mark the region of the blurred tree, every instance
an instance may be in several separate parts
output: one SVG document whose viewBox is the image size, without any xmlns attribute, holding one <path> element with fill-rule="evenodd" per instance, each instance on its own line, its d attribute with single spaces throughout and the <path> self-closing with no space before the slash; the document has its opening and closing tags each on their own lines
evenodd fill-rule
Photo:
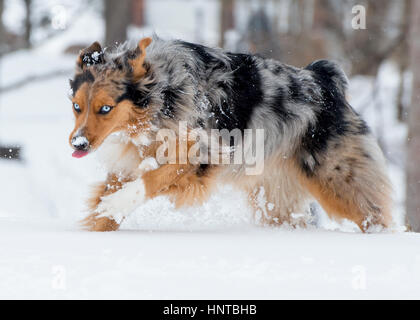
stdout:
<svg viewBox="0 0 420 320">
<path fill-rule="evenodd" d="M 249 49 L 252 53 L 256 53 L 261 54 L 267 57 L 271 57 L 273 56 L 272 52 L 274 48 L 275 43 L 275 39 L 273 27 L 264 7 L 260 7 L 256 12 L 251 15 L 247 25 L 247 29 L 245 37 L 249 45 Z"/>
<path fill-rule="evenodd" d="M 293 34 L 298 35 L 311 30 L 311 26 L 313 19 L 314 0 L 295 0 L 290 3 L 289 18 L 289 32 Z"/>
<path fill-rule="evenodd" d="M 312 0 L 304 1 L 300 0 L 291 3 L 289 18 L 289 26 L 287 35 L 279 37 L 281 60 L 293 65 L 303 67 L 315 60 L 327 57 L 331 54 L 326 52 L 326 39 L 328 39 L 328 30 L 333 27 L 335 19 L 334 10 L 331 10 L 329 1 L 320 0 Z"/>
<path fill-rule="evenodd" d="M 234 28 L 234 0 L 220 0 L 220 30 L 219 43 L 219 47 L 223 48 L 225 45 L 225 32 Z"/>
<path fill-rule="evenodd" d="M 271 17 L 271 24 L 268 35 L 271 38 L 264 40 L 268 47 L 257 46 L 257 50 L 266 56 L 280 60 L 288 64 L 303 67 L 315 60 L 327 57 L 325 50 L 325 35 L 326 27 L 324 22 L 328 21 L 329 13 L 326 7 L 323 7 L 323 0 L 307 0 L 289 1 L 281 0 L 275 3 L 274 12 L 268 11 Z M 265 51 L 259 51 L 262 47 Z M 322 13 L 322 18 L 318 15 Z"/>
<path fill-rule="evenodd" d="M 132 0 L 122 0 L 118 1 L 112 0 L 104 0 L 104 4 L 105 10 L 104 9 L 105 27 L 106 28 L 105 35 L 105 46 L 113 46 L 117 43 L 121 43 L 125 41 L 127 37 L 127 29 L 131 21 Z"/>
<path fill-rule="evenodd" d="M 408 0 L 399 1 L 385 0 L 381 1 L 369 0 L 345 0 L 341 1 L 331 0 L 278 0 L 279 2 L 288 4 L 287 18 L 288 22 L 287 33 L 283 34 L 277 34 L 278 28 L 274 28 L 275 43 L 280 43 L 280 50 L 277 57 L 272 56 L 285 62 L 299 66 L 303 66 L 314 60 L 322 58 L 329 58 L 339 61 L 352 74 L 358 74 L 376 76 L 379 66 L 395 52 L 405 38 L 403 10 L 399 10 Z M 351 23 L 353 7 L 361 4 L 365 6 L 367 14 L 367 29 L 353 30 Z M 261 1 L 261 5 L 267 2 Z"/>
<path fill-rule="evenodd" d="M 407 121 L 407 115 L 406 111 L 408 108 L 407 102 L 406 104 L 404 97 L 405 85 L 404 76 L 405 72 L 409 69 L 410 65 L 409 48 L 409 37 L 404 36 L 401 44 L 397 50 L 395 55 L 395 59 L 398 66 L 400 75 L 398 92 L 397 101 L 397 117 L 399 121 Z M 410 20 L 412 4 L 412 0 L 403 0 L 404 10 L 404 15 L 402 21 L 402 33 L 405 35 L 409 34 L 410 28 Z"/>
<path fill-rule="evenodd" d="M 406 188 L 407 192 L 406 197 L 406 204 L 408 223 L 412 230 L 416 232 L 420 232 L 420 144 L 420 59 L 420 1 L 413 1 L 411 25 L 410 51 L 411 55 L 411 66 L 414 77 L 413 82 L 412 97 L 412 101 L 408 119 L 409 127 L 408 148 L 407 152 L 406 175 Z"/>
<path fill-rule="evenodd" d="M 12 32 L 5 27 L 3 20 L 3 15 L 5 8 L 5 0 L 0 0 L 0 56 L 19 49 L 28 47 L 28 43 L 25 39 L 26 35 L 24 30 L 18 33 Z M 25 26 L 27 25 L 27 21 L 30 21 L 30 19 L 27 11 L 24 18 Z M 25 0 L 25 7 L 27 4 L 27 0 Z M 30 29 L 27 33 L 29 35 L 30 33 Z"/>
<path fill-rule="evenodd" d="M 32 0 L 24 0 L 25 7 L 26 11 L 25 22 L 24 40 L 24 44 L 26 48 L 30 48 L 31 47 L 31 43 L 32 23 L 31 19 L 32 15 Z"/>
<path fill-rule="evenodd" d="M 5 41 L 5 37 L 6 37 L 4 28 L 3 19 L 2 21 L 4 6 L 4 0 L 0 0 L 0 56 L 3 50 L 2 47 L 4 45 Z"/>
<path fill-rule="evenodd" d="M 13 146 L 7 146 L 0 144 L 0 158 L 7 159 L 18 159 L 20 156 L 20 148 Z M 4 7 L 4 1 L 0 0 L 0 59 L 4 50 L 3 46 L 6 42 L 6 31 L 2 20 Z"/>
<path fill-rule="evenodd" d="M 132 24 L 138 27 L 141 27 L 145 25 L 145 1 L 143 0 L 132 0 L 132 11 L 131 9 L 132 15 Z"/>
<path fill-rule="evenodd" d="M 372 75 L 376 76 L 380 65 L 390 56 L 402 41 L 404 37 L 401 31 L 394 37 L 390 31 L 394 26 L 390 19 L 393 2 L 388 0 L 386 1 L 378 1 L 368 0 L 366 5 L 367 15 L 367 27 L 365 30 L 361 29 L 350 32 L 342 39 L 345 45 L 344 50 L 352 64 L 352 74 Z"/>
</svg>

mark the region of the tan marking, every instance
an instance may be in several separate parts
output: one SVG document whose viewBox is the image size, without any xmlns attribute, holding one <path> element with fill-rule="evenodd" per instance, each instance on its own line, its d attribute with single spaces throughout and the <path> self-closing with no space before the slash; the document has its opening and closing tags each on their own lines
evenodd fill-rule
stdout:
<svg viewBox="0 0 420 320">
<path fill-rule="evenodd" d="M 137 80 L 141 78 L 146 73 L 146 69 L 144 67 L 144 62 L 146 55 L 146 48 L 149 46 L 152 41 L 153 40 L 149 37 L 147 38 L 143 38 L 138 44 L 138 48 L 139 52 L 140 52 L 136 58 L 130 61 L 130 63 L 133 69 L 133 75 L 135 80 Z"/>
<path fill-rule="evenodd" d="M 177 208 L 185 206 L 200 204 L 207 200 L 216 180 L 216 172 L 210 169 L 205 175 L 201 176 L 197 175 L 198 166 L 188 163 L 186 164 L 167 164 L 161 165 L 158 169 L 146 172 L 142 175 L 146 191 L 146 198 L 152 198 L 161 195 L 167 195 L 175 204 Z M 156 150 L 160 145 L 160 143 L 154 143 L 145 151 L 145 157 L 150 156 L 154 157 L 156 154 Z M 189 141 L 187 144 L 187 153 L 195 143 L 195 141 Z M 179 144 L 177 139 L 177 162 L 179 162 Z"/>
<path fill-rule="evenodd" d="M 81 86 L 77 91 L 72 101 L 73 104 L 76 103 L 81 107 L 81 113 L 76 112 L 72 106 L 75 117 L 75 126 L 70 135 L 69 140 L 70 146 L 72 146 L 71 140 L 77 131 L 83 128 L 86 124 L 88 118 L 89 112 L 89 106 L 88 108 L 89 102 L 88 97 L 90 84 L 85 82 Z"/>
</svg>

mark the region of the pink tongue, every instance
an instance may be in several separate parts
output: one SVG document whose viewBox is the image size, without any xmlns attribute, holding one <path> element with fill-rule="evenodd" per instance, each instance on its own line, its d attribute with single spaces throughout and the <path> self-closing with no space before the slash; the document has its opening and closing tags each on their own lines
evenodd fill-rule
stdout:
<svg viewBox="0 0 420 320">
<path fill-rule="evenodd" d="M 87 155 L 88 153 L 88 151 L 74 151 L 72 155 L 75 158 L 81 158 Z"/>
</svg>

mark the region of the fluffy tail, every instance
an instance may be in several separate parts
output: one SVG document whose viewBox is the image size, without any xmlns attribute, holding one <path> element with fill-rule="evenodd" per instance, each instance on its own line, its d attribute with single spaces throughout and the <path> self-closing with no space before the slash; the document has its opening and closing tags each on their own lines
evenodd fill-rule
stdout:
<svg viewBox="0 0 420 320">
<path fill-rule="evenodd" d="M 391 209 L 392 205 L 391 194 L 392 189 L 386 171 L 385 158 L 366 124 L 345 100 L 345 92 L 348 86 L 348 81 L 346 75 L 338 65 L 333 62 L 322 60 L 311 64 L 305 69 L 312 71 L 313 77 L 323 90 L 323 100 L 320 107 L 316 125 L 302 141 L 302 149 L 298 158 L 305 173 L 301 180 L 308 190 L 331 216 L 341 219 L 345 218 L 356 222 L 363 231 L 369 231 L 373 225 L 388 227 L 392 224 Z"/>
</svg>

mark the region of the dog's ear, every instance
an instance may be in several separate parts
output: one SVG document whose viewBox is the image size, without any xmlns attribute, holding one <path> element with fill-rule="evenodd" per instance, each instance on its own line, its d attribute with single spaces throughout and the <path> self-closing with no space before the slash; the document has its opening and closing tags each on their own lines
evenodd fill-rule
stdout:
<svg viewBox="0 0 420 320">
<path fill-rule="evenodd" d="M 148 37 L 141 40 L 140 40 L 137 47 L 134 52 L 133 57 L 129 57 L 129 62 L 132 68 L 133 73 L 133 77 L 135 81 L 140 79 L 146 72 L 146 70 L 144 66 L 144 62 L 146 55 L 146 49 L 150 44 L 152 42 L 152 38 Z"/>
<path fill-rule="evenodd" d="M 103 51 L 101 45 L 97 42 L 95 42 L 88 47 L 82 50 L 81 51 L 77 60 L 77 67 L 81 70 L 83 70 L 91 65 L 100 64 L 104 63 L 104 58 Z"/>
</svg>

